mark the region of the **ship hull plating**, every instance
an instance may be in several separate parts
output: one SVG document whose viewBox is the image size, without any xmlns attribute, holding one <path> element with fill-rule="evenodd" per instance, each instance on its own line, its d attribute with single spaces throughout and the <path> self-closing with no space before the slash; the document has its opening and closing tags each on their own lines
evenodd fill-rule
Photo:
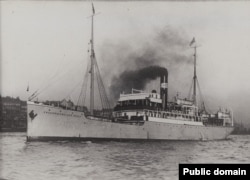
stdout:
<svg viewBox="0 0 250 180">
<path fill-rule="evenodd" d="M 124 124 L 108 121 L 104 119 L 92 119 L 85 117 L 84 113 L 76 111 L 66 110 L 59 108 L 28 102 L 27 117 L 28 117 L 27 138 L 28 141 L 38 140 L 40 141 L 45 140 L 120 140 L 185 140 L 213 140 L 226 139 L 233 130 L 233 127 L 211 126 L 204 126 L 168 123 L 147 121 L 142 125 L 136 125 Z"/>
</svg>

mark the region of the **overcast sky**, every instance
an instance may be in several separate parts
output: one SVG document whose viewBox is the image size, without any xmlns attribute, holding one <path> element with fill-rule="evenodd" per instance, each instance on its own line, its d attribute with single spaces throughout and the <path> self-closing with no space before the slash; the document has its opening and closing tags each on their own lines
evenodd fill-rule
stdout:
<svg viewBox="0 0 250 180">
<path fill-rule="evenodd" d="M 239 120 L 248 121 L 250 114 L 248 108 L 250 105 L 250 2 L 245 1 L 237 2 L 161 2 L 140 1 L 136 2 L 129 1 L 117 2 L 100 1 L 102 2 L 94 2 L 96 13 L 101 12 L 95 18 L 95 49 L 99 66 L 105 75 L 104 80 L 108 86 L 113 76 L 117 75 L 120 68 L 119 58 L 111 59 L 113 55 L 105 56 L 105 54 L 120 53 L 114 46 L 122 42 L 124 49 L 136 51 L 146 42 L 150 44 L 152 38 L 156 37 L 155 34 L 168 29 L 179 34 L 189 43 L 195 36 L 197 44 L 202 45 L 198 49 L 198 76 L 203 95 L 208 98 L 208 103 L 215 106 L 212 101 L 216 101 L 216 106 L 225 105 L 233 108 Z M 1 1 L 1 37 L 1 95 L 6 96 L 18 96 L 24 100 L 37 89 L 45 89 L 39 98 L 44 99 L 62 99 L 70 94 L 74 100 L 79 93 L 88 57 L 88 44 L 90 36 L 90 28 L 91 22 L 89 17 L 92 13 L 91 2 L 71 1 Z M 186 74 L 181 72 L 192 70 L 192 65 L 186 69 L 182 69 L 178 71 L 179 76 L 169 81 L 179 81 L 173 89 L 181 88 L 180 92 L 188 91 L 189 87 L 182 87 L 182 80 Z M 192 52 L 187 43 L 186 56 L 192 57 Z M 29 83 L 30 92 L 25 91 Z M 170 77 L 172 72 L 168 68 Z M 171 83 L 169 88 L 171 92 Z"/>
</svg>

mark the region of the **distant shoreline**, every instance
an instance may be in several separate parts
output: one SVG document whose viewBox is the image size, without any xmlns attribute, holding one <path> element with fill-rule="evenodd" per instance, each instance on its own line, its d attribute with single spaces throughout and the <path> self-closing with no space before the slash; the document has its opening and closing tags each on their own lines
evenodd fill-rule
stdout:
<svg viewBox="0 0 250 180">
<path fill-rule="evenodd" d="M 0 128 L 0 132 L 26 132 L 26 128 L 18 129 L 17 129 L 3 128 L 1 130 Z"/>
</svg>

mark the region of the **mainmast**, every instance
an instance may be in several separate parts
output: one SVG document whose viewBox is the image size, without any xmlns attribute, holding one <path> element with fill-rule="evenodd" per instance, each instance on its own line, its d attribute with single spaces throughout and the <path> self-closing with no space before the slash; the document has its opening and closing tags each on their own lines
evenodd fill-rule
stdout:
<svg viewBox="0 0 250 180">
<path fill-rule="evenodd" d="M 197 80 L 196 69 L 196 51 L 197 47 L 195 44 L 194 51 L 194 75 L 193 80 L 194 84 L 193 93 L 193 97 L 194 105 L 197 106 L 196 93 L 196 84 Z"/>
<path fill-rule="evenodd" d="M 90 69 L 91 74 L 90 95 L 90 111 L 91 115 L 94 115 L 94 60 L 95 56 L 94 47 L 94 19 L 95 11 L 93 3 L 92 4 L 92 9 L 93 13 L 91 17 L 91 41 L 90 39 L 91 47 L 91 53 L 90 57 L 91 61 L 91 71 Z"/>
<path fill-rule="evenodd" d="M 194 58 L 194 69 L 193 84 L 193 101 L 195 106 L 197 107 L 197 94 L 196 90 L 198 80 L 197 82 L 196 64 L 197 56 L 197 48 L 198 46 L 196 44 L 195 39 L 194 37 L 190 43 L 190 45 L 193 49 L 194 47 L 194 56 L 193 54 Z M 195 44 L 194 45 L 194 46 L 191 45 Z"/>
</svg>

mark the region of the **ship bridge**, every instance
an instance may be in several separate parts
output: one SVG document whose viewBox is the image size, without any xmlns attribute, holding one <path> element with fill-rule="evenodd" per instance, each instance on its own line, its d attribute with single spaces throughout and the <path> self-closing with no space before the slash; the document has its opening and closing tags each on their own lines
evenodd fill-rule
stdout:
<svg viewBox="0 0 250 180">
<path fill-rule="evenodd" d="M 150 93 L 139 90 L 133 89 L 132 88 L 132 92 L 128 94 L 120 94 L 120 97 L 114 109 L 116 111 L 122 110 L 137 109 L 158 109 L 162 108 L 162 100 L 159 94 L 154 90 Z"/>
</svg>

